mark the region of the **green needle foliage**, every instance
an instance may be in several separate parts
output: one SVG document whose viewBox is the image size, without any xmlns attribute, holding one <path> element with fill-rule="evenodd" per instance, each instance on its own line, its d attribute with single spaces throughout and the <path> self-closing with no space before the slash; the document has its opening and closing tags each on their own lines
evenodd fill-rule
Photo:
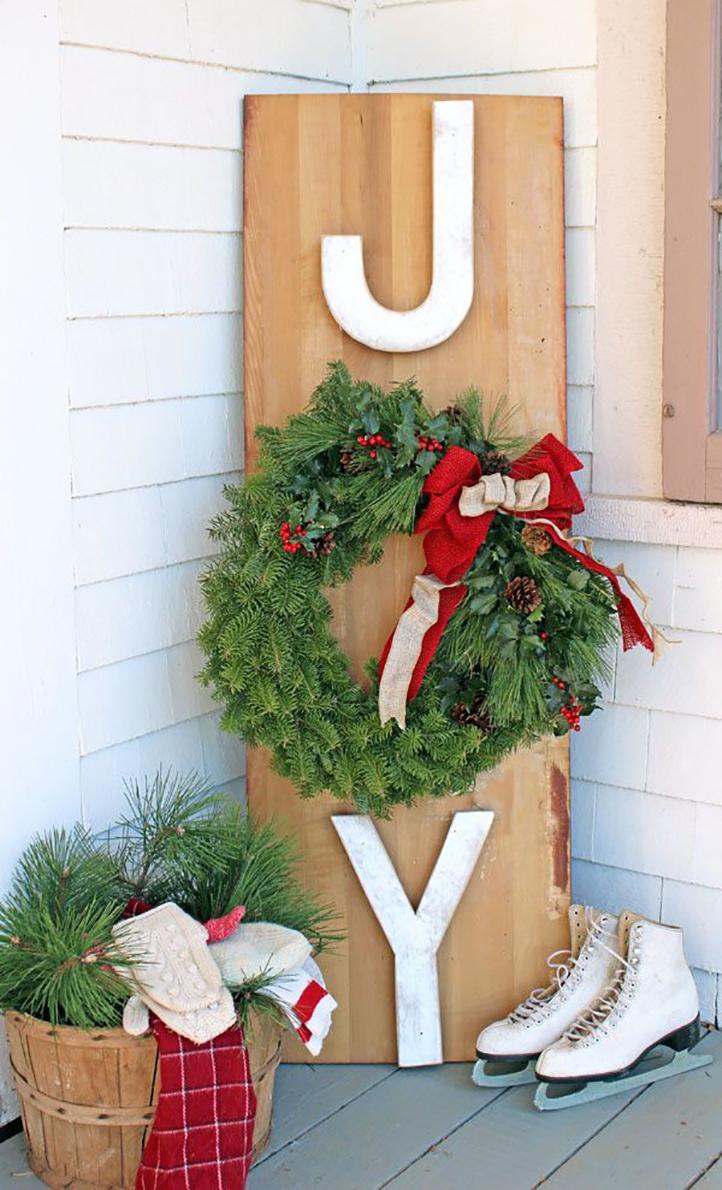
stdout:
<svg viewBox="0 0 722 1190">
<path fill-rule="evenodd" d="M 327 791 L 379 817 L 388 817 L 391 806 L 468 789 L 480 771 L 494 767 L 511 750 L 570 727 L 564 712 L 571 703 L 584 715 L 596 707 L 597 681 L 605 675 L 605 653 L 619 633 L 609 585 L 556 548 L 538 557 L 521 540 L 522 521 L 498 516 L 468 576 L 469 594 L 451 620 L 416 699 L 409 705 L 405 733 L 393 723 L 380 725 L 377 709 L 377 663 L 370 659 L 365 690 L 351 679 L 348 663 L 331 630 L 332 612 L 324 591 L 347 582 L 357 567 L 379 560 L 389 534 L 413 532 L 422 502 L 424 481 L 445 449 L 456 444 L 476 453 L 482 462 L 489 452 L 519 453 L 527 444 L 510 432 L 508 411 L 499 402 L 487 418 L 479 395 L 471 389 L 440 415 L 428 410 L 413 380 L 384 391 L 365 382 L 354 382 L 343 364 L 332 364 L 305 412 L 291 417 L 282 428 L 260 427 L 258 434 L 262 449 L 258 468 L 242 487 L 225 489 L 229 508 L 215 520 L 211 531 L 222 550 L 201 579 L 209 617 L 199 636 L 207 659 L 202 678 L 223 705 L 223 728 L 271 751 L 276 771 L 293 782 L 303 797 Z M 511 607 L 504 592 L 515 577 L 533 579 L 541 594 L 541 604 L 528 614 Z M 483 716 L 462 722 L 464 710 L 483 706 Z M 333 549 L 319 553 L 314 543 L 332 540 Z M 287 550 L 282 526 L 298 544 Z"/>
<path fill-rule="evenodd" d="M 53 830 L 34 838 L 16 866 L 9 893 L 0 903 L 0 1009 L 25 1012 L 56 1025 L 72 1025 L 88 1029 L 120 1025 L 133 961 L 117 952 L 111 933 L 132 898 L 146 901 L 152 906 L 171 900 L 201 922 L 223 915 L 239 904 L 246 905 L 246 920 L 271 922 L 300 930 L 318 952 L 341 937 L 331 931 L 333 911 L 319 902 L 297 879 L 298 858 L 293 840 L 277 832 L 272 824 L 254 824 L 237 801 L 226 795 L 213 793 L 196 775 L 182 776 L 159 772 L 153 779 L 126 785 L 126 811 L 116 824 L 94 838 L 80 826 L 71 831 Z M 274 1003 L 261 993 L 267 981 L 261 976 L 232 990 L 242 1021 L 251 1013 L 277 1013 Z"/>
<path fill-rule="evenodd" d="M 115 863 L 115 878 L 124 894 L 124 903 L 131 898 L 147 901 L 153 905 L 176 899 L 178 872 L 185 867 L 188 873 L 200 878 L 212 868 L 215 860 L 216 834 L 214 819 L 221 800 L 197 774 L 177 775 L 160 769 L 150 780 L 127 782 L 125 786 L 126 811 L 104 835 L 105 848 Z"/>
<path fill-rule="evenodd" d="M 8 895 L 0 904 L 0 1008 L 26 1012 L 55 1024 L 71 1024 L 86 1028 L 117 1025 L 128 992 L 121 978 L 108 964 L 124 965 L 113 944 L 111 928 L 119 918 L 125 903 L 117 883 L 112 859 L 96 849 L 91 838 L 81 827 L 72 832 L 56 829 L 34 839 L 18 863 Z"/>
</svg>

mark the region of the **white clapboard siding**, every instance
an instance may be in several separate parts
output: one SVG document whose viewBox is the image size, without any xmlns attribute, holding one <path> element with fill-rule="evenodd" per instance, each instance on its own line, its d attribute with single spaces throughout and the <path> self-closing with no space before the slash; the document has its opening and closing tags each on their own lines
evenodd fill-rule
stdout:
<svg viewBox="0 0 722 1190">
<path fill-rule="evenodd" d="M 594 309 L 573 307 L 567 309 L 566 329 L 567 333 L 567 379 L 570 385 L 589 386 L 594 384 Z"/>
<path fill-rule="evenodd" d="M 242 403 L 238 393 L 77 410 L 71 414 L 71 436 L 73 459 L 73 490 L 75 495 L 84 496 L 176 481 L 199 476 L 222 474 L 240 469 L 242 465 Z"/>
<path fill-rule="evenodd" d="M 568 146 L 565 151 L 565 222 L 568 227 L 593 227 L 596 220 L 596 175 L 597 158 L 596 149 L 590 146 L 577 148 Z M 568 114 L 565 110 L 565 123 Z"/>
<path fill-rule="evenodd" d="M 596 77 L 594 70 L 573 68 L 536 71 L 532 69 L 522 73 L 481 73 L 477 68 L 472 74 L 462 77 L 439 77 L 433 73 L 426 77 L 372 84 L 371 88 L 386 91 L 531 95 L 561 96 L 564 101 L 564 142 L 566 147 L 593 147 L 597 144 Z M 439 8 L 442 13 L 445 5 L 440 3 Z"/>
<path fill-rule="evenodd" d="M 543 4 L 528 0 L 447 0 L 443 3 L 379 6 L 368 26 L 368 67 L 371 78 L 382 81 L 403 78 L 428 78 L 435 75 L 450 75 L 514 72 L 552 69 L 560 67 L 593 67 L 596 62 L 596 9 L 594 5 L 573 0 L 548 0 Z"/>
<path fill-rule="evenodd" d="M 171 648 L 79 674 L 78 679 L 78 694 L 81 724 L 81 755 L 108 747 L 211 711 L 214 707 L 210 694 L 195 678 L 203 664 L 198 646 L 192 641 Z"/>
<path fill-rule="evenodd" d="M 568 444 L 573 451 L 591 452 L 593 447 L 593 388 L 589 386 L 568 385 L 567 390 L 567 438 Z"/>
<path fill-rule="evenodd" d="M 574 741 L 573 776 L 586 781 L 600 781 L 641 790 L 645 789 L 650 728 L 650 713 L 647 709 L 605 703 L 601 713 L 584 728 L 594 726 L 594 730 L 582 730 Z"/>
<path fill-rule="evenodd" d="M 571 852 L 574 859 L 592 860 L 593 855 L 596 800 L 597 786 L 593 783 L 577 778 L 571 778 Z"/>
<path fill-rule="evenodd" d="M 654 544 L 648 544 L 608 542 L 601 540 L 596 543 L 595 553 L 606 563 L 613 565 L 622 562 L 650 599 L 648 611 L 652 619 L 657 623 L 664 625 L 672 622 L 675 593 L 674 581 L 677 551 L 675 547 L 669 548 Z"/>
<path fill-rule="evenodd" d="M 580 858 L 575 858 L 572 867 L 572 898 L 577 902 L 606 909 L 616 915 L 631 907 L 636 912 L 656 920 L 660 917 L 662 906 L 662 879 L 658 876 L 652 876 L 629 869 L 614 868 Z"/>
<path fill-rule="evenodd" d="M 624 654 L 619 658 L 616 691 L 618 701 L 632 705 L 717 719 L 722 718 L 722 704 L 719 697 L 719 675 L 722 669 L 722 635 L 676 630 L 670 634 L 680 644 L 665 650 L 662 664 L 652 667 L 645 650 L 637 649 Z"/>
<path fill-rule="evenodd" d="M 93 407 L 147 400 L 234 392 L 240 389 L 242 370 L 242 321 L 240 315 L 231 313 L 160 317 L 134 317 L 73 320 L 67 325 L 70 401 L 72 407 Z"/>
<path fill-rule="evenodd" d="M 595 302 L 595 232 L 593 228 L 576 228 L 567 228 L 565 239 L 566 249 L 566 301 L 568 306 L 585 307 L 593 306 Z"/>
<path fill-rule="evenodd" d="M 81 672 L 173 646 L 195 638 L 203 618 L 198 579 L 205 563 L 199 560 L 80 587 L 76 593 L 78 668 Z"/>
<path fill-rule="evenodd" d="M 144 774 L 152 775 L 160 766 L 167 770 L 170 765 L 178 772 L 202 771 L 203 753 L 201 725 L 205 719 L 199 717 L 181 722 L 128 740 L 84 756 L 81 760 L 81 791 L 84 811 L 89 824 L 96 830 L 115 820 L 123 812 L 124 784 L 127 780 L 143 779 Z"/>
<path fill-rule="evenodd" d="M 722 633 L 722 601 L 718 595 L 722 586 L 722 552 L 706 549 L 681 548 L 677 551 L 674 581 L 674 603 L 671 622 L 675 627 Z"/>
<path fill-rule="evenodd" d="M 594 820 L 593 860 L 608 865 L 672 879 L 695 879 L 696 833 L 696 806 L 689 802 L 599 783 L 596 788 Z M 654 823 L 654 829 L 649 829 L 650 823 Z"/>
<path fill-rule="evenodd" d="M 60 36 L 63 41 L 133 50 L 137 52 L 183 58 L 190 56 L 190 50 L 186 0 L 123 0 L 122 4 L 114 0 L 60 0 Z"/>
<path fill-rule="evenodd" d="M 252 19 L 244 19 L 238 0 L 187 0 L 192 55 L 195 59 L 248 69 L 270 70 L 345 83 L 350 82 L 352 66 L 348 10 L 327 5 L 300 3 L 296 0 L 269 0 L 253 5 Z"/>
<path fill-rule="evenodd" d="M 96 582 L 209 556 L 216 552 L 216 547 L 207 534 L 208 524 L 223 506 L 222 490 L 225 483 L 236 481 L 237 475 L 203 477 L 170 484 L 74 499 L 76 581 L 80 584 Z"/>
<path fill-rule="evenodd" d="M 163 314 L 238 311 L 241 300 L 241 238 L 238 234 L 147 232 L 104 230 L 70 230 L 65 235 L 68 314 L 70 318 L 118 315 Z"/>
<path fill-rule="evenodd" d="M 121 811 L 123 800 L 123 785 L 126 780 L 153 773 L 161 766 L 165 768 L 171 763 L 178 772 L 196 772 L 207 775 L 216 785 L 225 786 L 237 781 L 245 772 L 245 752 L 239 740 L 220 730 L 220 712 L 213 711 L 131 739 L 82 757 L 80 764 L 82 802 L 90 824 L 95 830 L 110 821 Z"/>
<path fill-rule="evenodd" d="M 348 6 L 303 3 L 298 0 L 267 0 L 251 5 L 248 0 L 151 0 L 131 0 L 120 4 L 115 0 L 61 0 L 61 38 L 69 42 L 232 66 L 350 82 L 351 64 Z"/>
<path fill-rule="evenodd" d="M 230 70 L 204 64 L 173 61 L 65 45 L 62 55 L 63 134 L 67 135 L 165 144 L 240 149 L 242 144 L 242 99 L 245 94 L 311 91 L 337 91 L 339 86 L 297 77 Z"/>
<path fill-rule="evenodd" d="M 683 927 L 685 938 L 685 950 L 688 960 L 695 966 L 711 972 L 722 972 L 722 932 L 719 927 L 722 916 L 722 890 L 718 887 L 704 887 L 680 881 L 663 880 L 661 917 L 665 922 Z"/>
<path fill-rule="evenodd" d="M 242 160 L 239 150 L 213 150 L 104 141 L 66 139 L 63 146 L 65 224 L 72 228 L 111 228 L 163 230 L 240 231 L 242 224 Z"/>
<path fill-rule="evenodd" d="M 655 793 L 711 803 L 722 804 L 722 782 L 720 774 L 720 758 L 722 754 L 722 721 L 688 715 L 652 710 L 650 720 L 650 734 L 646 788 Z M 722 878 L 722 863 L 719 872 Z"/>
</svg>

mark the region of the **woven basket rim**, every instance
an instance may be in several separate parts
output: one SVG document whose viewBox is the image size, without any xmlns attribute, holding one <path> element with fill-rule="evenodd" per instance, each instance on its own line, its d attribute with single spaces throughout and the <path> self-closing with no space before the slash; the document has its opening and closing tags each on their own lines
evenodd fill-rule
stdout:
<svg viewBox="0 0 722 1190">
<path fill-rule="evenodd" d="M 81 1038 L 85 1041 L 94 1040 L 109 1040 L 115 1043 L 134 1043 L 154 1040 L 151 1034 L 136 1036 L 127 1033 L 122 1026 L 107 1028 L 93 1028 L 85 1029 L 78 1026 L 54 1025 L 50 1022 L 17 1010 L 7 1009 L 2 1014 L 6 1020 L 13 1020 L 18 1026 L 29 1030 L 54 1036 L 59 1035 L 68 1040 L 74 1037 Z M 282 1024 L 268 1021 L 269 1027 L 281 1034 L 285 1033 L 285 1028 Z M 253 1029 L 247 1031 L 253 1037 Z"/>
<path fill-rule="evenodd" d="M 59 1025 L 54 1025 L 50 1022 L 26 1013 L 15 1010 L 6 1010 L 3 1014 L 6 1020 L 12 1020 L 20 1027 L 33 1032 L 54 1036 L 61 1036 L 65 1041 L 74 1038 L 81 1038 L 85 1042 L 92 1040 L 108 1040 L 117 1043 L 128 1043 L 154 1040 L 150 1035 L 146 1036 L 134 1037 L 126 1032 L 122 1026 L 110 1028 L 93 1028 L 85 1029 L 79 1026 Z"/>
</svg>

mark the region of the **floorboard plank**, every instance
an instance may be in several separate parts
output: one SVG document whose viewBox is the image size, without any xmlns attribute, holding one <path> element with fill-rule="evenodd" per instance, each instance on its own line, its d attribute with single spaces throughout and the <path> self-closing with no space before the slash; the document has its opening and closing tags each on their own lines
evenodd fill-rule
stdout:
<svg viewBox="0 0 722 1190">
<path fill-rule="evenodd" d="M 328 1065 L 324 1066 L 287 1064 L 280 1067 L 276 1077 L 272 1134 L 262 1160 L 266 1160 L 276 1152 L 331 1115 L 394 1073 L 396 1068 L 390 1065 Z"/>
<path fill-rule="evenodd" d="M 545 1184 L 545 1190 L 610 1190 L 644 1190 L 652 1185 L 667 1190 L 684 1190 L 720 1150 L 722 1134 L 722 1033 L 711 1034 L 700 1043 L 698 1051 L 714 1053 L 714 1065 L 651 1086 L 601 1132 L 563 1165 Z"/>
<path fill-rule="evenodd" d="M 712 1166 L 694 1184 L 694 1190 L 722 1190 L 722 1159 L 718 1158 Z M 722 1144 L 722 1137 L 719 1142 Z"/>
<path fill-rule="evenodd" d="M 42 1190 L 43 1183 L 28 1172 L 27 1158 L 24 1135 L 18 1134 L 0 1144 L 0 1186 L 3 1190 L 7 1190 L 11 1187 L 16 1187 L 20 1190 L 35 1190 L 36 1187 Z"/>
<path fill-rule="evenodd" d="M 634 1098 L 633 1093 L 586 1105 L 572 1111 L 561 1111 L 542 1116 L 533 1105 L 534 1086 L 523 1086 L 511 1090 L 412 1165 L 391 1183 L 392 1190 L 435 1190 L 442 1184 L 446 1190 L 467 1190 L 471 1186 L 483 1184 L 485 1190 L 529 1190 L 554 1170 L 582 1144 L 602 1128 Z M 597 1183 L 597 1190 L 605 1183 L 600 1179 Z"/>
<path fill-rule="evenodd" d="M 311 1190 L 321 1186 L 331 1190 L 377 1190 L 413 1161 L 426 1149 L 496 1098 L 500 1092 L 480 1090 L 471 1084 L 469 1064 L 452 1064 L 433 1068 L 399 1070 L 310 1131 L 260 1164 L 249 1177 L 249 1190 Z"/>
</svg>

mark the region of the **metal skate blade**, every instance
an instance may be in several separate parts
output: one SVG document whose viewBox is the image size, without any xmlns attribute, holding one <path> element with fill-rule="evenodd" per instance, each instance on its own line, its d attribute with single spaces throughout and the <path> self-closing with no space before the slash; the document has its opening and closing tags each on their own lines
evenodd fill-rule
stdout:
<svg viewBox="0 0 722 1190">
<path fill-rule="evenodd" d="M 513 1061 L 484 1058 L 477 1060 L 473 1068 L 472 1075 L 472 1081 L 480 1087 L 495 1088 L 532 1084 L 536 1081 L 535 1076 L 535 1069 L 536 1059 Z"/>
<path fill-rule="evenodd" d="M 553 1110 L 575 1106 L 630 1090 L 644 1087 L 658 1081 L 712 1064 L 713 1056 L 705 1054 L 695 1054 L 688 1051 L 675 1052 L 670 1059 L 669 1051 L 660 1048 L 654 1050 L 628 1074 L 605 1080 L 582 1082 L 553 1083 L 539 1082 L 534 1101 L 536 1108 L 542 1111 Z"/>
</svg>

